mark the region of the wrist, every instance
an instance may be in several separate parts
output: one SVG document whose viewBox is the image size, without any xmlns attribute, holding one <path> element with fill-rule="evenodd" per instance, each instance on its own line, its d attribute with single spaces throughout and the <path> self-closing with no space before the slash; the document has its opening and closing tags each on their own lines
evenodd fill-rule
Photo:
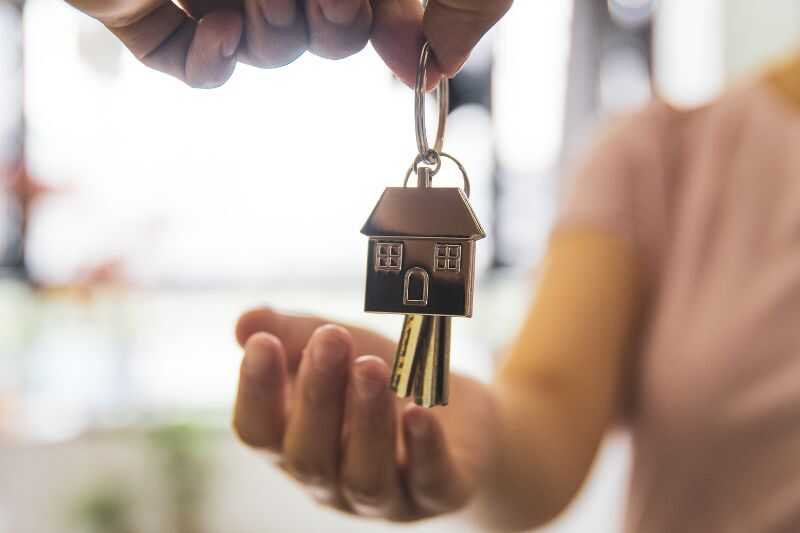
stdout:
<svg viewBox="0 0 800 533">
<path fill-rule="evenodd" d="M 551 401 L 527 387 L 510 384 L 495 383 L 490 389 L 495 416 L 485 430 L 491 435 L 490 455 L 478 486 L 479 490 L 472 509 L 475 517 L 482 526 L 491 531 L 520 531 L 542 526 L 550 522 L 560 514 L 571 500 L 574 490 L 566 488 L 566 481 L 561 478 L 558 466 L 559 462 L 552 452 L 551 439 L 558 440 L 546 420 L 553 413 L 541 411 L 555 411 L 546 407 Z"/>
</svg>

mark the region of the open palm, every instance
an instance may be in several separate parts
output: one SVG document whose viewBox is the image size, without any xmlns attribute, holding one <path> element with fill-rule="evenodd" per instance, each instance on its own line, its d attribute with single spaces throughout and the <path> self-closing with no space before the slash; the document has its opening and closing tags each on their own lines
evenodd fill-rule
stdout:
<svg viewBox="0 0 800 533">
<path fill-rule="evenodd" d="M 453 375 L 450 407 L 426 410 L 396 398 L 389 388 L 389 362 L 395 351 L 394 342 L 367 330 L 332 325 L 318 318 L 282 314 L 262 308 L 243 315 L 237 327 L 237 338 L 245 349 L 234 421 L 238 434 L 247 445 L 276 454 L 286 471 L 309 489 L 315 499 L 352 513 L 403 521 L 423 518 L 455 510 L 468 503 L 490 459 L 493 409 L 487 387 L 466 378 Z"/>
</svg>

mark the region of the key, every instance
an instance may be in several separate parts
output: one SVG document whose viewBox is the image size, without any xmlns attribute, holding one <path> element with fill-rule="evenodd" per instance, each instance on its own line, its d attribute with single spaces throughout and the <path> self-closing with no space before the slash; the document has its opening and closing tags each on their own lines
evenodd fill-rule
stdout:
<svg viewBox="0 0 800 533">
<path fill-rule="evenodd" d="M 449 364 L 450 342 L 450 327 L 451 321 L 449 317 L 433 317 L 433 322 L 424 362 L 420 364 L 416 371 L 415 392 L 415 402 L 419 405 L 428 408 L 436 406 L 447 406 L 449 399 Z"/>
<path fill-rule="evenodd" d="M 420 361 L 415 373 L 414 390 L 415 402 L 419 405 L 429 408 L 436 405 L 437 393 L 437 366 L 440 362 L 438 337 L 440 324 L 439 317 L 432 317 L 431 325 L 425 345 L 424 359 Z"/>
<path fill-rule="evenodd" d="M 449 386 L 450 364 L 451 328 L 451 321 L 450 317 L 440 317 L 440 324 L 438 328 L 438 348 L 437 353 L 439 357 L 439 362 L 437 366 L 437 373 L 436 377 L 437 383 L 437 401 L 436 405 L 445 406 L 449 404 Z"/>
<path fill-rule="evenodd" d="M 409 397 L 413 389 L 418 364 L 425 358 L 428 346 L 429 336 L 433 321 L 429 315 L 405 315 L 403 327 L 394 362 L 391 380 L 391 388 L 402 398 Z"/>
<path fill-rule="evenodd" d="M 412 391 L 416 403 L 425 407 L 433 407 L 439 405 L 447 405 L 449 398 L 449 383 L 450 317 L 419 315 L 406 315 L 392 371 L 391 386 L 398 396 L 403 398 L 412 396 Z"/>
</svg>

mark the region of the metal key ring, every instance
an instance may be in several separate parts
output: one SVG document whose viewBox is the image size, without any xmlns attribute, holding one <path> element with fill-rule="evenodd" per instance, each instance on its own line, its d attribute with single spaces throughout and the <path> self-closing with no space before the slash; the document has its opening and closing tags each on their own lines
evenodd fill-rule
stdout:
<svg viewBox="0 0 800 533">
<path fill-rule="evenodd" d="M 423 46 L 420 54 L 415 89 L 415 123 L 417 144 L 420 155 L 426 163 L 433 165 L 434 161 L 428 159 L 431 149 L 427 138 L 425 104 L 425 97 L 427 82 L 427 70 L 429 65 L 431 53 L 431 44 L 428 40 Z M 449 105 L 449 84 L 447 79 L 443 78 L 439 83 L 436 90 L 438 101 L 439 112 L 436 136 L 432 149 L 438 153 L 442 152 Z"/>
<path fill-rule="evenodd" d="M 465 168 L 459 160 L 447 153 L 441 152 L 437 154 L 436 161 L 432 170 L 431 177 L 437 174 L 441 167 L 441 158 L 446 158 L 453 162 L 457 167 L 462 175 L 464 185 L 463 189 L 468 199 L 470 196 L 471 190 L 471 186 L 469 178 Z M 423 156 L 420 153 L 416 158 L 407 172 L 404 180 L 403 187 L 408 187 L 408 182 L 412 174 L 415 173 L 421 163 L 426 162 Z"/>
</svg>

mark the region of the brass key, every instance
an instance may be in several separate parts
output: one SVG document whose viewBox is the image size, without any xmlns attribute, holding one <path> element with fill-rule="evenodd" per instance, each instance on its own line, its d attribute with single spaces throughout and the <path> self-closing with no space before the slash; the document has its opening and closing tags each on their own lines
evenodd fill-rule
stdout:
<svg viewBox="0 0 800 533">
<path fill-rule="evenodd" d="M 438 384 L 436 379 L 437 375 L 436 368 L 439 363 L 438 350 L 438 336 L 439 322 L 438 317 L 431 317 L 431 328 L 429 332 L 423 359 L 417 368 L 414 383 L 414 390 L 415 402 L 419 405 L 430 408 L 436 405 L 437 387 Z"/>
<path fill-rule="evenodd" d="M 451 321 L 449 317 L 433 317 L 433 324 L 424 363 L 418 366 L 415 384 L 415 400 L 417 404 L 427 408 L 447 405 L 449 398 L 449 381 L 450 325 Z"/>
<path fill-rule="evenodd" d="M 446 317 L 422 315 L 406 315 L 394 363 L 391 381 L 392 388 L 399 397 L 410 397 L 413 393 L 416 403 L 425 407 L 433 407 L 439 405 L 447 405 L 449 398 L 449 382 L 450 318 Z"/>
<path fill-rule="evenodd" d="M 413 389 L 418 365 L 425 359 L 428 349 L 428 338 L 433 322 L 432 317 L 423 315 L 406 315 L 400 340 L 398 344 L 392 373 L 391 386 L 399 397 L 409 397 Z"/>
</svg>

